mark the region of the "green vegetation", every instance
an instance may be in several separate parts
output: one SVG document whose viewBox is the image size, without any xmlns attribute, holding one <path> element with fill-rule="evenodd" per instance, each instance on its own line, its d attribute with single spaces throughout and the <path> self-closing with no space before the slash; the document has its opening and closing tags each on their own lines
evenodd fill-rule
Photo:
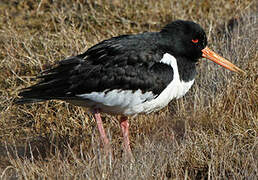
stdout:
<svg viewBox="0 0 258 180">
<path fill-rule="evenodd" d="M 257 70 L 258 66 L 258 21 L 257 0 L 234 1 L 218 0 L 214 1 L 192 0 L 181 1 L 169 0 L 87 0 L 60 1 L 52 0 L 31 0 L 17 1 L 1 0 L 0 5 L 0 179 L 139 179 L 256 179 L 258 175 L 258 78 Z M 209 47 L 230 60 L 248 73 L 243 76 L 225 70 L 213 63 L 201 60 L 198 67 L 198 75 L 194 86 L 185 97 L 170 103 L 169 107 L 159 112 L 147 116 L 143 115 L 131 120 L 131 134 L 132 148 L 135 158 L 135 162 L 127 161 L 124 157 L 121 134 L 116 118 L 108 115 L 103 115 L 106 130 L 112 142 L 113 150 L 113 160 L 102 152 L 99 136 L 95 122 L 87 110 L 59 101 L 53 101 L 19 106 L 13 103 L 20 89 L 35 84 L 33 77 L 59 60 L 83 52 L 90 47 L 100 41 L 118 35 L 148 31 L 159 31 L 164 25 L 176 19 L 183 19 L 192 20 L 202 25 L 206 31 L 209 38 Z"/>
</svg>

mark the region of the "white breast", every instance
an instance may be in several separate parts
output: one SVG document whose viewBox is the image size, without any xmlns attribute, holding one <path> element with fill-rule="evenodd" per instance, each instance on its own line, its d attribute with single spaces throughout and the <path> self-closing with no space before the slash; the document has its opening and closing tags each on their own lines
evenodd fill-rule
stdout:
<svg viewBox="0 0 258 180">
<path fill-rule="evenodd" d="M 173 70 L 173 79 L 170 84 L 166 87 L 158 97 L 152 100 L 139 105 L 134 108 L 139 109 L 144 109 L 142 110 L 146 113 L 148 113 L 159 110 L 168 105 L 168 104 L 171 100 L 175 98 L 177 99 L 185 95 L 188 90 L 190 89 L 194 82 L 194 78 L 192 81 L 186 82 L 180 80 L 177 63 L 176 59 L 171 55 L 167 53 L 166 52 L 160 62 L 167 64 L 172 66 Z"/>
<path fill-rule="evenodd" d="M 69 102 L 76 105 L 96 108 L 100 108 L 104 112 L 116 114 L 135 115 L 141 113 L 148 113 L 159 110 L 164 107 L 167 106 L 170 101 L 175 98 L 179 98 L 186 94 L 186 93 L 190 88 L 194 82 L 194 80 L 188 82 L 180 81 L 178 70 L 177 62 L 175 58 L 166 52 L 160 62 L 170 65 L 173 69 L 173 79 L 167 87 L 162 91 L 160 95 L 156 97 L 152 92 L 146 92 L 144 93 L 140 90 L 135 91 L 129 90 L 119 90 L 117 89 L 109 91 L 107 90 L 103 92 L 94 92 L 86 94 L 76 95 L 80 98 L 77 100 L 70 100 Z"/>
</svg>

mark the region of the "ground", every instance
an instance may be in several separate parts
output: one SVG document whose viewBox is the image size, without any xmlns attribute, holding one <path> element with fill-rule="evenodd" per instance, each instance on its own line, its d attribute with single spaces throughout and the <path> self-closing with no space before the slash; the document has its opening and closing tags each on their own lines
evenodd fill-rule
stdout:
<svg viewBox="0 0 258 180">
<path fill-rule="evenodd" d="M 204 1 L 196 0 L 178 1 L 164 0 L 160 1 L 154 0 L 87 0 L 60 1 L 50 0 L 34 0 L 17 1 L 1 0 L 0 5 L 0 179 L 7 179 L 184 179 L 256 179 L 258 175 L 258 76 L 257 72 L 258 64 L 257 44 L 258 40 L 258 5 L 256 0 L 235 1 L 231 0 Z M 166 108 L 159 112 L 130 119 L 132 148 L 135 161 L 127 160 L 123 151 L 121 134 L 116 117 L 103 114 L 104 124 L 112 143 L 113 155 L 106 156 L 102 149 L 95 121 L 92 116 L 87 110 L 59 101 L 52 101 L 36 104 L 18 105 L 14 103 L 20 89 L 34 84 L 36 75 L 56 62 L 70 56 L 83 52 L 93 45 L 100 41 L 117 35 L 137 33 L 147 31 L 157 31 L 168 23 L 177 19 L 192 20 L 202 25 L 206 32 L 209 39 L 209 47 L 231 61 L 245 71 L 247 75 L 240 75 L 228 71 L 211 62 L 201 59 L 198 65 L 198 74 L 194 85 L 185 97 L 174 101 Z"/>
</svg>

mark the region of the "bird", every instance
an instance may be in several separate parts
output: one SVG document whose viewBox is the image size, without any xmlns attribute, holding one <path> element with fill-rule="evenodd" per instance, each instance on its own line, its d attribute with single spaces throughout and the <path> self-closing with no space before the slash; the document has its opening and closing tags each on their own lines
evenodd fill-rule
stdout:
<svg viewBox="0 0 258 180">
<path fill-rule="evenodd" d="M 197 63 L 201 58 L 205 58 L 214 62 L 233 72 L 243 73 L 245 72 L 207 47 L 207 37 L 203 28 L 198 24 L 192 21 L 182 20 L 175 20 L 161 28 L 161 30 L 156 32 L 145 32 L 137 34 L 130 34 L 117 36 L 100 42 L 90 48 L 83 53 L 75 56 L 72 56 L 60 61 L 52 67 L 40 73 L 37 77 L 39 82 L 29 87 L 22 89 L 16 102 L 18 104 L 34 103 L 51 100 L 61 100 L 75 105 L 89 108 L 95 118 L 104 147 L 108 147 L 110 144 L 104 129 L 101 117 L 101 113 L 106 113 L 114 115 L 120 115 L 120 127 L 122 131 L 125 151 L 129 154 L 132 154 L 129 137 L 129 124 L 128 117 L 140 114 L 148 114 L 160 110 L 169 104 L 171 100 L 180 98 L 186 94 L 193 84 L 197 73 L 196 68 Z"/>
</svg>

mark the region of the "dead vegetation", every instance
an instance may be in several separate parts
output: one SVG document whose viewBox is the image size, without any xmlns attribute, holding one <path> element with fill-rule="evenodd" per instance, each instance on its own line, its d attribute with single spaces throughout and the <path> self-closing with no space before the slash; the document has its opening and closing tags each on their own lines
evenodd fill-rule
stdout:
<svg viewBox="0 0 258 180">
<path fill-rule="evenodd" d="M 15 1 L 1 0 L 0 5 L 0 179 L 7 179 L 184 179 L 256 179 L 258 174 L 258 135 L 258 76 L 257 72 L 258 64 L 257 44 L 258 40 L 258 17 L 257 4 L 256 0 L 236 1 L 204 1 L 136 0 L 121 1 L 117 0 L 90 0 L 86 1 L 78 0 L 68 1 L 38 0 Z M 229 59 L 246 71 L 248 75 L 242 76 L 229 72 L 214 64 L 203 60 L 199 64 L 198 69 L 199 73 L 194 86 L 184 98 L 173 101 L 168 108 L 159 113 L 155 113 L 148 116 L 140 116 L 131 120 L 131 138 L 135 162 L 126 161 L 123 157 L 121 139 L 118 124 L 113 117 L 105 115 L 105 127 L 111 140 L 114 151 L 112 157 L 105 157 L 100 147 L 98 134 L 94 120 L 88 112 L 81 108 L 58 101 L 18 106 L 13 103 L 20 89 L 33 84 L 33 77 L 40 71 L 64 58 L 84 51 L 91 46 L 100 41 L 117 35 L 147 31 L 156 31 L 169 22 L 176 19 L 184 19 L 193 20 L 199 23 L 205 28 L 209 38 L 209 46 L 220 54 Z"/>
</svg>

